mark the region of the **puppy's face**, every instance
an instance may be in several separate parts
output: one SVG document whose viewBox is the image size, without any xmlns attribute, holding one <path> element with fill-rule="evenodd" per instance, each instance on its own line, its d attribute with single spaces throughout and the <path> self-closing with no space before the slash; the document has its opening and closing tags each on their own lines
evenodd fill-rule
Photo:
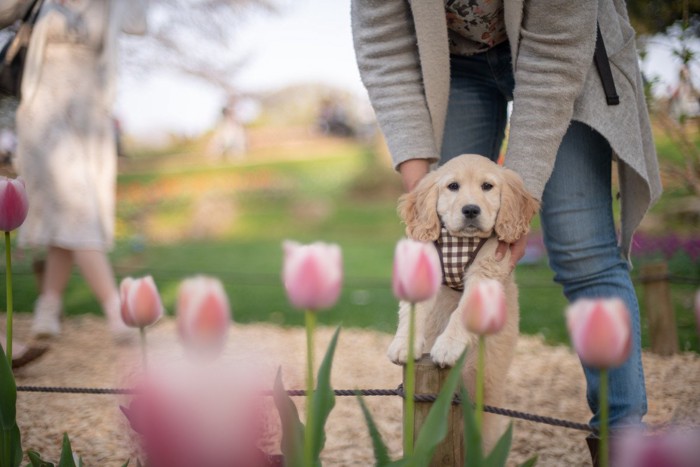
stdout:
<svg viewBox="0 0 700 467">
<path fill-rule="evenodd" d="M 484 157 L 480 156 L 455 158 L 439 168 L 436 174 L 436 187 L 438 191 L 437 212 L 444 226 L 453 236 L 472 237 L 489 237 L 494 229 L 501 202 L 501 195 L 504 182 L 502 168 Z"/>
<path fill-rule="evenodd" d="M 500 241 L 513 243 L 529 231 L 530 220 L 539 207 L 539 203 L 527 193 L 521 179 L 515 172 L 500 166 L 480 155 L 466 154 L 454 158 L 424 177 L 412 192 L 400 196 L 398 212 L 406 225 L 406 233 L 409 238 L 422 241 L 435 241 L 439 236 L 442 223 L 453 236 L 488 238 L 494 231 Z"/>
</svg>

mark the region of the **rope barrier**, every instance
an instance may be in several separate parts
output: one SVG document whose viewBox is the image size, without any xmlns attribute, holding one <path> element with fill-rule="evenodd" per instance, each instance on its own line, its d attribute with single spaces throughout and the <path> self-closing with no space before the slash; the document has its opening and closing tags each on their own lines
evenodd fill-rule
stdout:
<svg viewBox="0 0 700 467">
<path fill-rule="evenodd" d="M 280 276 L 268 273 L 233 272 L 220 270 L 212 270 L 207 273 L 229 280 L 241 286 L 256 286 L 269 287 L 276 286 Z M 632 281 L 636 284 L 641 284 L 652 281 L 664 280 L 676 285 L 700 286 L 700 277 L 668 273 L 661 275 L 632 275 Z M 347 277 L 347 285 L 351 287 L 370 289 L 386 289 L 391 283 L 383 278 L 365 277 Z M 149 267 L 148 271 L 153 274 L 157 273 L 159 278 L 165 281 L 178 282 L 187 275 L 187 271 L 181 271 L 169 269 L 161 269 Z M 525 278 L 518 281 L 522 287 L 548 289 L 561 288 L 558 284 L 550 282 L 531 283 Z M 34 275 L 32 269 L 19 269 L 12 272 L 21 280 Z M 114 270 L 121 275 L 128 273 L 133 273 L 133 270 L 115 266 Z M 0 273 L 5 269 L 0 268 Z"/>
<path fill-rule="evenodd" d="M 483 411 L 498 415 L 554 426 L 588 432 L 595 432 L 594 428 L 587 424 L 514 410 L 485 405 Z M 137 394 L 137 390 L 131 389 L 104 388 L 59 387 L 17 386 L 17 391 L 24 392 L 32 392 L 76 394 L 109 395 L 130 395 Z M 335 396 L 396 396 L 405 397 L 401 385 L 395 389 L 358 389 L 354 390 L 340 389 L 333 391 Z M 416 394 L 413 399 L 417 402 L 435 402 L 437 394 Z M 287 394 L 291 397 L 306 396 L 306 390 L 286 390 Z M 459 404 L 460 400 L 456 397 L 452 403 Z M 266 391 L 263 395 L 272 395 L 272 391 Z"/>
</svg>

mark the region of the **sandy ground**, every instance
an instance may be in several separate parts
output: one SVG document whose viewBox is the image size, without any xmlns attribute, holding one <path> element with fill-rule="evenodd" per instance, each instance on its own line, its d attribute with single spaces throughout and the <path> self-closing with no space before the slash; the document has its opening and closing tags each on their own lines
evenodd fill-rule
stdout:
<svg viewBox="0 0 700 467">
<path fill-rule="evenodd" d="M 20 392 L 18 396 L 18 421 L 23 437 L 23 448 L 39 450 L 47 459 L 58 460 L 62 434 L 66 431 L 87 466 L 120 466 L 137 452 L 131 432 L 117 405 L 129 403 L 126 396 L 53 394 Z M 126 379 L 139 365 L 138 345 L 118 346 L 113 343 L 101 317 L 82 316 L 64 321 L 64 331 L 60 338 L 51 341 L 51 350 L 37 362 L 16 371 L 17 385 L 24 386 L 123 387 Z M 519 341 L 516 358 L 509 379 L 507 408 L 584 423 L 588 420 L 583 376 L 576 356 L 566 346 L 548 347 L 539 338 L 524 336 Z M 649 400 L 648 423 L 661 428 L 668 425 L 700 426 L 700 355 L 686 353 L 670 357 L 644 354 Z M 305 337 L 303 329 L 260 325 L 233 325 L 223 359 L 252 361 L 273 373 L 281 365 L 287 389 L 304 388 Z M 345 329 L 341 332 L 332 373 L 332 384 L 335 389 L 373 388 L 395 389 L 401 380 L 401 370 L 384 357 L 391 335 L 364 330 Z M 515 420 L 514 438 L 509 465 L 517 465 L 536 453 L 539 457 L 538 466 L 590 466 L 584 432 L 526 421 Z M 322 456 L 325 466 L 368 466 L 374 464 L 371 442 L 357 403 L 353 397 L 338 397 L 327 424 L 327 443 Z M 394 458 L 401 453 L 401 401 L 399 397 L 367 397 L 368 405 Z M 177 342 L 173 321 L 165 319 L 149 332 L 150 354 L 155 362 L 160 358 L 180 358 L 182 351 Z M 320 328 L 317 334 L 317 363 L 321 360 L 334 329 Z M 20 313 L 15 320 L 16 337 L 25 338 L 29 335 L 30 315 Z M 294 398 L 299 410 L 303 411 L 303 398 Z"/>
</svg>

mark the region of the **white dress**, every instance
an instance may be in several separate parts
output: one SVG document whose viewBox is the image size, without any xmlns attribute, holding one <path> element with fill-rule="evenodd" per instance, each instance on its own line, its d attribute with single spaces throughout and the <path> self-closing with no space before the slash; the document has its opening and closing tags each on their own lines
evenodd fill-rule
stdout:
<svg viewBox="0 0 700 467">
<path fill-rule="evenodd" d="M 74 0 L 62 3 L 47 1 L 39 21 L 46 21 L 46 39 L 41 70 L 34 93 L 29 101 L 21 101 L 17 115 L 18 151 L 16 164 L 18 172 L 25 180 L 29 198 L 28 216 L 19 233 L 20 247 L 56 246 L 68 249 L 110 249 L 113 243 L 115 210 L 116 158 L 115 138 L 110 109 L 105 104 L 106 77 L 100 59 L 108 20 L 109 6 L 106 0 Z"/>
</svg>

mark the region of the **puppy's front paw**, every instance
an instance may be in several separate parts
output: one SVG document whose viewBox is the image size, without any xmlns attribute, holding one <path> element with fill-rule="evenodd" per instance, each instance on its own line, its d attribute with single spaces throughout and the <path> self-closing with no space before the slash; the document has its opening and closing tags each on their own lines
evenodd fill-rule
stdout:
<svg viewBox="0 0 700 467">
<path fill-rule="evenodd" d="M 431 350 L 431 358 L 433 362 L 443 368 L 447 366 L 452 367 L 456 362 L 469 343 L 468 339 L 466 340 L 457 339 L 441 334 L 436 340 Z"/>
<path fill-rule="evenodd" d="M 407 336 L 401 336 L 397 335 L 394 338 L 387 351 L 387 355 L 392 362 L 396 364 L 405 364 L 408 359 L 408 340 Z M 416 337 L 414 341 L 414 359 L 417 360 L 421 357 L 424 344 L 424 338 L 420 337 Z"/>
</svg>

